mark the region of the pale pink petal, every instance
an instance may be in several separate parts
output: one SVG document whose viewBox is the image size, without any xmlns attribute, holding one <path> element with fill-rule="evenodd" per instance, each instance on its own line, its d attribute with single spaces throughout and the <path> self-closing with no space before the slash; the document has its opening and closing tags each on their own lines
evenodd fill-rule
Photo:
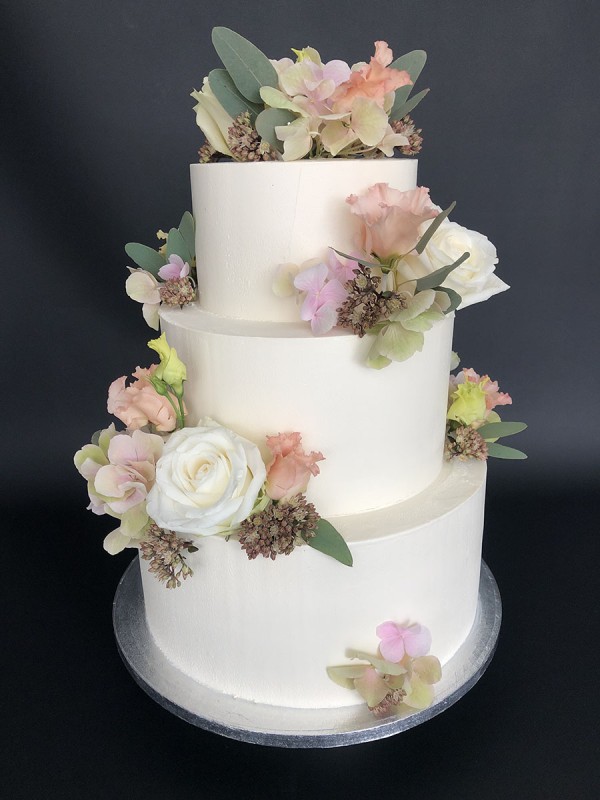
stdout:
<svg viewBox="0 0 600 800">
<path fill-rule="evenodd" d="M 405 653 L 405 646 L 403 638 L 401 634 L 397 632 L 395 637 L 387 638 L 381 641 L 379 648 L 381 654 L 384 659 L 393 663 L 397 663 L 401 661 Z"/>
<path fill-rule="evenodd" d="M 304 270 L 297 275 L 294 280 L 295 287 L 301 291 L 314 293 L 318 293 L 324 285 L 327 278 L 327 267 L 325 263 L 320 263 L 306 270 Z"/>
<path fill-rule="evenodd" d="M 332 329 L 337 324 L 337 310 L 328 306 L 321 306 L 314 315 L 311 321 L 311 326 L 312 332 L 316 335 L 322 335 Z"/>
<path fill-rule="evenodd" d="M 404 636 L 404 644 L 407 654 L 414 658 L 424 656 L 428 653 L 431 646 L 431 634 L 427 628 L 418 624 L 414 624 L 405 629 Z"/>
<path fill-rule="evenodd" d="M 347 290 L 344 287 L 339 281 L 334 279 L 327 282 L 321 291 L 319 295 L 320 304 L 329 306 L 336 310 L 340 307 L 345 300 L 348 294 Z"/>
<path fill-rule="evenodd" d="M 386 41 L 375 41 L 375 54 L 373 58 L 384 67 L 387 67 L 393 61 L 393 53 Z"/>
</svg>

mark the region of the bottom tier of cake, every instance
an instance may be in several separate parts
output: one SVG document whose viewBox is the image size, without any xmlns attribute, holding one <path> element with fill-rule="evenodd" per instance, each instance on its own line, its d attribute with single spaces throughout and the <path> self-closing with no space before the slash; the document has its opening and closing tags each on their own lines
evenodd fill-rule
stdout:
<svg viewBox="0 0 600 800">
<path fill-rule="evenodd" d="M 457 651 L 472 627 L 477 609 L 486 471 L 484 462 L 455 462 L 445 465 L 437 480 L 425 491 L 402 503 L 381 510 L 331 519 L 348 543 L 355 563 L 349 568 L 306 546 L 274 561 L 259 558 L 250 562 L 236 541 L 211 536 L 196 542 L 199 551 L 186 557 L 195 574 L 175 590 L 168 590 L 147 571 L 146 561 L 141 564 L 147 623 L 154 640 L 166 657 L 181 671 L 214 690 L 261 703 L 298 708 L 330 708 L 362 703 L 360 696 L 333 683 L 326 674 L 327 666 L 351 662 L 344 656 L 347 647 L 376 653 L 378 642 L 374 628 L 386 620 L 425 625 L 432 633 L 431 652 L 444 664 Z"/>
</svg>

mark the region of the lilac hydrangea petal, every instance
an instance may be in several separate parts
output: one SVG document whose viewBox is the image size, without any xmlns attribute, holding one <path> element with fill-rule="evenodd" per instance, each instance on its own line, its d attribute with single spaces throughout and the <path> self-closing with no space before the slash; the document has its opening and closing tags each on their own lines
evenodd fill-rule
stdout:
<svg viewBox="0 0 600 800">
<path fill-rule="evenodd" d="M 299 273 L 294 280 L 294 286 L 301 291 L 314 294 L 320 292 L 324 285 L 327 277 L 327 265 L 320 263 Z"/>
<path fill-rule="evenodd" d="M 405 652 L 405 643 L 401 633 L 397 632 L 395 638 L 387 638 L 381 641 L 379 649 L 382 656 L 385 660 L 394 663 L 400 662 L 404 656 Z"/>
<path fill-rule="evenodd" d="M 416 624 L 411 626 L 404 632 L 404 643 L 406 651 L 413 658 L 424 656 L 428 653 L 431 646 L 431 635 L 428 629 L 420 625 Z"/>
</svg>

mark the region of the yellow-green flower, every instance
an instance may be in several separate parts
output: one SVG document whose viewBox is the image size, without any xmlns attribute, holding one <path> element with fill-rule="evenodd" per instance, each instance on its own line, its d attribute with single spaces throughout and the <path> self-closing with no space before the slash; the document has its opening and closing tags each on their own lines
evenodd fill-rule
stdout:
<svg viewBox="0 0 600 800">
<path fill-rule="evenodd" d="M 476 383 L 468 381 L 458 385 L 451 397 L 452 402 L 447 413 L 447 418 L 452 421 L 456 421 L 467 426 L 477 422 L 481 422 L 485 419 L 486 413 L 486 394 L 483 389 L 481 383 Z"/>
<path fill-rule="evenodd" d="M 180 360 L 175 349 L 169 346 L 164 332 L 160 337 L 148 342 L 148 346 L 157 352 L 160 358 L 160 363 L 152 376 L 170 386 L 177 396 L 181 397 L 183 393 L 183 382 L 187 377 L 186 365 Z"/>
</svg>

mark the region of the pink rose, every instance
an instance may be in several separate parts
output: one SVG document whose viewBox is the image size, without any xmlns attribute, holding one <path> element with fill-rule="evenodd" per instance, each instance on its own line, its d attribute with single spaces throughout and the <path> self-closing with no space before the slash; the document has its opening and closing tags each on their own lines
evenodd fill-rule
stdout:
<svg viewBox="0 0 600 800">
<path fill-rule="evenodd" d="M 351 210 L 359 219 L 360 225 L 356 244 L 366 253 L 375 255 L 382 260 L 408 254 L 415 246 L 420 238 L 418 230 L 422 223 L 437 216 L 440 210 L 431 202 L 428 189 L 423 187 L 403 192 L 392 188 L 388 184 L 378 183 L 368 189 L 362 196 L 350 195 L 346 201 L 351 206 Z"/>
<path fill-rule="evenodd" d="M 150 424 L 154 425 L 157 431 L 163 431 L 167 432 L 175 430 L 177 421 L 175 410 L 167 398 L 158 394 L 147 378 L 156 370 L 157 365 L 153 365 L 148 369 L 137 368 L 133 375 L 136 379 L 130 386 L 126 386 L 126 377 L 122 376 L 111 383 L 108 394 L 107 410 L 119 419 L 131 430 L 136 430 Z"/>
<path fill-rule="evenodd" d="M 294 496 L 305 492 L 311 475 L 317 476 L 320 470 L 316 462 L 324 459 L 322 453 L 313 451 L 309 455 L 302 450 L 300 433 L 295 432 L 266 437 L 267 445 L 272 454 L 273 458 L 267 468 L 266 493 L 272 500 L 287 500 Z"/>
<path fill-rule="evenodd" d="M 383 109 L 385 97 L 402 86 L 411 85 L 412 81 L 408 72 L 388 67 L 393 59 L 393 53 L 385 41 L 376 41 L 375 45 L 376 51 L 369 64 L 364 64 L 351 72 L 349 79 L 338 87 L 333 96 L 335 112 L 351 111 L 355 99 L 360 97 L 374 100 Z"/>
</svg>

